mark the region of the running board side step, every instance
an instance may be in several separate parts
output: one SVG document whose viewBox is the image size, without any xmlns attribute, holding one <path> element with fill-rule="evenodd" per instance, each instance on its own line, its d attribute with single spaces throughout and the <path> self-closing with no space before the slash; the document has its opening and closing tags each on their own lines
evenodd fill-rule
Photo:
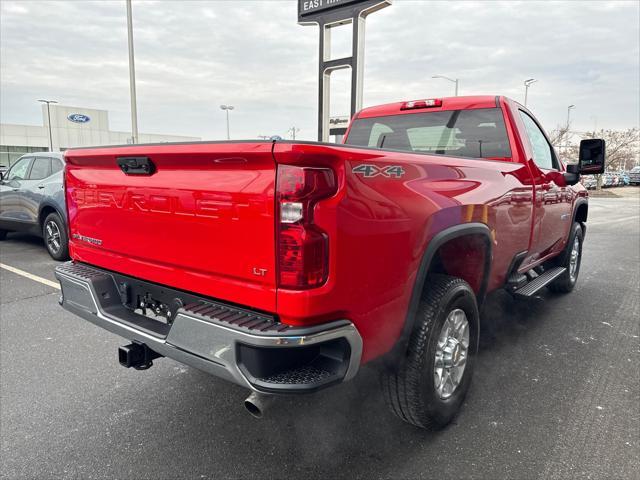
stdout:
<svg viewBox="0 0 640 480">
<path fill-rule="evenodd" d="M 514 291 L 513 294 L 521 297 L 531 297 L 554 280 L 565 272 L 567 268 L 561 267 L 554 267 L 546 271 L 530 281 L 522 287 Z"/>
</svg>

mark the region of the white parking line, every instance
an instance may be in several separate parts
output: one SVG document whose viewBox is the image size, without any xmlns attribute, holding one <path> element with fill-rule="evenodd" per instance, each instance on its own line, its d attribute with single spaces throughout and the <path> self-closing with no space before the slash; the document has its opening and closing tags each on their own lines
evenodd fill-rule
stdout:
<svg viewBox="0 0 640 480">
<path fill-rule="evenodd" d="M 6 270 L 32 280 L 43 284 L 56 289 L 60 290 L 60 287 L 58 283 L 49 280 L 44 278 L 19 269 L 2 263 L 0 263 L 0 267 Z"/>
</svg>

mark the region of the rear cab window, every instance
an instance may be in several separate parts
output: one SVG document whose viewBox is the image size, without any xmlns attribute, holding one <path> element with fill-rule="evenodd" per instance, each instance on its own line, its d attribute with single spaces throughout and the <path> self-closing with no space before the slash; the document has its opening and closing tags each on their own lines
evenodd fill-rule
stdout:
<svg viewBox="0 0 640 480">
<path fill-rule="evenodd" d="M 485 109 L 455 110 L 405 114 L 358 119 L 353 122 L 345 144 L 356 146 L 460 157 L 511 160 L 511 152 L 502 111 L 498 108 L 486 108 Z"/>
</svg>

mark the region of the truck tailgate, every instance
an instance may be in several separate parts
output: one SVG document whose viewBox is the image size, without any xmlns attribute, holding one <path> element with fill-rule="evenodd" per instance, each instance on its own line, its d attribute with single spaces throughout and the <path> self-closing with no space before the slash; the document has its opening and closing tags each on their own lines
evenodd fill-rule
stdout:
<svg viewBox="0 0 640 480">
<path fill-rule="evenodd" d="M 76 260 L 172 287 L 270 311 L 275 311 L 276 291 L 274 197 L 276 169 L 272 154 L 272 144 L 255 142 L 148 145 L 72 150 L 66 152 L 67 165 L 65 174 L 71 255 Z M 146 157 L 151 163 L 151 173 L 136 174 L 134 168 L 125 173 L 118 162 L 134 156 L 133 165 Z"/>
</svg>

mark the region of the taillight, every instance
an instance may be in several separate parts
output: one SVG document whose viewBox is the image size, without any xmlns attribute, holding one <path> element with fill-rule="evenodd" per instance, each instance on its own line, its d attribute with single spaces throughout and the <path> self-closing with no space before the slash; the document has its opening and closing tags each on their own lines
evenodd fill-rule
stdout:
<svg viewBox="0 0 640 480">
<path fill-rule="evenodd" d="M 277 175 L 277 195 L 279 211 L 278 252 L 279 274 L 279 287 L 295 289 L 306 289 L 320 286 L 327 281 L 329 248 L 328 235 L 314 223 L 313 215 L 315 203 L 336 194 L 337 188 L 334 171 L 327 168 L 314 168 L 285 165 L 279 165 Z"/>
</svg>

